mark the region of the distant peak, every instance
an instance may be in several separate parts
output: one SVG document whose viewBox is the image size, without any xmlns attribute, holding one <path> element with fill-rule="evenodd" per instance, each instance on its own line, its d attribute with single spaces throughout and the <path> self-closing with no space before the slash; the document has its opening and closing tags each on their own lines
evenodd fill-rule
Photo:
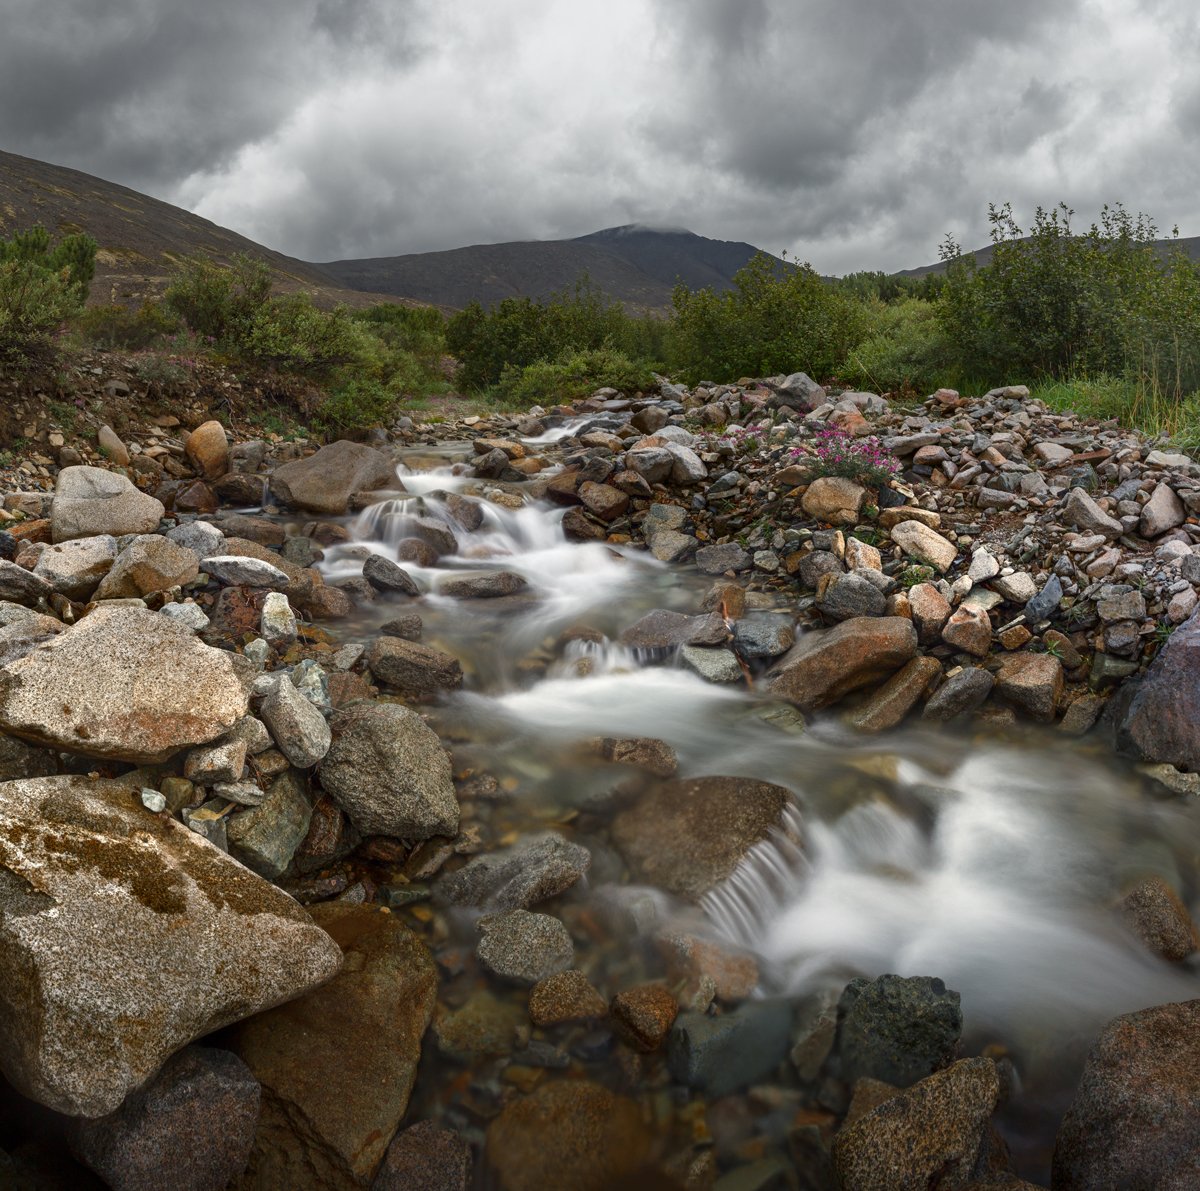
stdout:
<svg viewBox="0 0 1200 1191">
<path fill-rule="evenodd" d="M 653 225 L 642 223 L 633 223 L 604 229 L 580 238 L 615 237 L 644 234 L 695 235 L 690 229 L 680 226 Z"/>
</svg>

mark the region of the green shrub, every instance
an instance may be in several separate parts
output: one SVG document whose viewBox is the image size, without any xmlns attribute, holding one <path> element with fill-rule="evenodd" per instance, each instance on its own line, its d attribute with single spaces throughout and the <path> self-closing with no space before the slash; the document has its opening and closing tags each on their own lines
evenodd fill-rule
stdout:
<svg viewBox="0 0 1200 1191">
<path fill-rule="evenodd" d="M 631 360 L 621 352 L 607 348 L 565 353 L 556 361 L 538 361 L 522 368 L 509 365 L 503 372 L 498 389 L 501 400 L 516 407 L 569 402 L 588 396 L 599 388 L 610 387 L 625 393 L 632 393 L 650 388 L 654 382 L 650 369 Z"/>
<path fill-rule="evenodd" d="M 850 384 L 877 392 L 914 390 L 927 392 L 945 383 L 953 370 L 953 352 L 933 304 L 920 298 L 908 298 L 889 305 L 874 300 L 864 305 L 866 325 L 864 338 L 851 350 L 838 370 L 839 376 Z"/>
<path fill-rule="evenodd" d="M 332 433 L 350 433 L 363 431 L 378 426 L 387 426 L 394 420 L 400 405 L 400 398 L 396 392 L 372 378 L 347 379 L 329 394 L 316 411 L 316 422 L 322 429 Z"/>
<path fill-rule="evenodd" d="M 76 326 L 80 333 L 88 342 L 110 349 L 141 350 L 178 331 L 180 327 L 179 320 L 160 303 L 147 300 L 136 311 L 117 304 L 88 307 L 77 317 Z"/>
<path fill-rule="evenodd" d="M 353 321 L 345 307 L 338 307 L 329 312 L 318 309 L 305 293 L 271 298 L 258 306 L 244 324 L 237 324 L 233 336 L 238 354 L 254 362 L 284 371 L 317 377 L 329 376 L 334 369 L 369 356 L 371 344 L 361 327 Z"/>
<path fill-rule="evenodd" d="M 694 292 L 678 285 L 673 296 L 674 312 L 668 339 L 668 357 L 672 370 L 690 383 L 705 379 L 726 383 L 744 376 L 772 375 L 803 369 L 819 377 L 831 374 L 842 363 L 851 347 L 861 339 L 866 320 L 862 304 L 816 274 L 808 265 L 784 265 L 765 254 L 759 254 L 734 275 L 734 288 L 720 295 L 709 289 Z"/>
<path fill-rule="evenodd" d="M 148 387 L 157 390 L 160 397 L 168 397 L 178 395 L 186 389 L 193 376 L 193 369 L 190 363 L 160 352 L 141 352 L 132 360 L 132 368 L 134 372 Z"/>
<path fill-rule="evenodd" d="M 49 235 L 44 228 L 36 227 L 0 242 L 0 362 L 12 366 L 46 362 L 53 356 L 54 339 L 61 326 L 82 309 L 94 270 L 96 242 L 86 235 L 70 235 L 52 249 Z"/>
<path fill-rule="evenodd" d="M 390 349 L 404 351 L 417 358 L 427 366 L 437 365 L 446 350 L 446 318 L 438 308 L 426 306 L 406 306 L 395 303 L 383 303 L 355 312 L 352 317 L 357 321 L 366 325 L 381 342 Z"/>
<path fill-rule="evenodd" d="M 180 262 L 164 295 L 164 304 L 191 332 L 214 341 L 239 337 L 270 298 L 272 283 L 271 269 L 263 260 L 238 253 L 227 268 L 204 256 L 189 257 Z"/>
</svg>

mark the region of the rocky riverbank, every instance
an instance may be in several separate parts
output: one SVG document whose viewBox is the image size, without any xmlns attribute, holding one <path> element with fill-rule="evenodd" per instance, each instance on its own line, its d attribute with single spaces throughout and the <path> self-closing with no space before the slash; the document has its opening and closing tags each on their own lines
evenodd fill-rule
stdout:
<svg viewBox="0 0 1200 1191">
<path fill-rule="evenodd" d="M 786 996 L 747 940 L 712 930 L 712 910 L 767 848 L 805 864 L 813 844 L 792 783 L 680 759 L 687 732 L 647 718 L 640 732 L 564 731 L 552 773 L 512 758 L 459 708 L 486 688 L 536 692 L 564 680 L 603 688 L 606 660 L 681 676 L 690 691 L 754 712 L 746 739 L 872 737 L 916 723 L 954 739 L 1085 738 L 1130 756 L 1179 824 L 1198 813 L 1195 638 L 1200 629 L 1200 467 L 1114 426 L 1051 413 L 1014 388 L 971 399 L 943 390 L 911 409 L 870 394 L 831 394 L 799 375 L 626 398 L 604 391 L 576 407 L 396 428 L 365 443 L 233 439 L 218 421 L 168 417 L 81 445 L 37 443 L 5 500 L 0 560 L 0 1068 L 12 1088 L 0 1170 L 17 1187 L 84 1186 L 81 1164 L 112 1188 L 466 1188 L 477 1175 L 500 1187 L 654 1185 L 694 1188 L 1018 1186 L 1003 1133 L 1022 1112 L 1022 1054 L 997 1032 L 982 1046 L 938 972 L 839 981 L 837 990 Z M 1098 1040 L 1054 1151 L 1053 1187 L 1121 1186 L 1119 1171 L 1151 1172 L 1154 1185 L 1190 1185 L 1200 1159 L 1183 1107 L 1194 1101 L 1196 999 L 1119 1017 Z M 1171 861 L 1140 867 L 1101 912 L 1180 989 L 1195 975 L 1196 854 L 1183 845 Z M 658 607 L 638 601 L 573 618 L 496 527 L 520 529 L 542 550 L 548 525 L 602 566 L 678 580 Z M 824 474 L 819 445 L 832 437 L 898 463 L 886 483 Z M 473 642 L 512 621 L 529 630 L 505 640 L 503 684 L 492 682 Z M 903 802 L 896 769 L 876 758 L 856 776 Z M 538 791 L 558 783 L 579 791 L 547 802 Z"/>
</svg>

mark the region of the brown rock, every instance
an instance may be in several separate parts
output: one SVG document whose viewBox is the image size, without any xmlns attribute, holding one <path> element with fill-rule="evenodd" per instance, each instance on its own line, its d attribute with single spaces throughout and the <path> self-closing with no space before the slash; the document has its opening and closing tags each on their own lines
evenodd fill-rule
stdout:
<svg viewBox="0 0 1200 1191">
<path fill-rule="evenodd" d="M 184 442 L 185 453 L 195 469 L 205 480 L 215 480 L 229 472 L 229 447 L 224 427 L 217 420 L 211 420 L 194 429 Z"/>
<path fill-rule="evenodd" d="M 530 1018 L 534 1025 L 542 1028 L 564 1023 L 603 1018 L 607 1013 L 607 1004 L 581 971 L 572 969 L 549 976 L 538 982 L 530 992 L 528 1006 Z"/>
<path fill-rule="evenodd" d="M 943 629 L 951 615 L 952 609 L 950 603 L 932 583 L 921 583 L 913 586 L 907 593 L 913 622 L 917 631 L 919 643 L 926 646 L 933 645 L 939 641 Z"/>
<path fill-rule="evenodd" d="M 803 510 L 809 516 L 829 524 L 855 524 L 858 520 L 867 492 L 862 486 L 847 478 L 834 476 L 816 478 L 809 486 L 802 499 Z"/>
<path fill-rule="evenodd" d="M 950 646 L 978 657 L 985 657 L 991 649 L 992 632 L 991 623 L 987 612 L 976 606 L 964 604 L 953 612 L 942 631 L 942 639 Z"/>
<path fill-rule="evenodd" d="M 828 630 L 811 631 L 801 636 L 796 645 L 768 671 L 769 691 L 789 700 L 802 710 L 814 710 L 834 703 L 846 694 L 891 674 L 913 658 L 917 649 L 916 633 L 912 621 L 899 617 L 853 617 Z"/>
<path fill-rule="evenodd" d="M 322 904 L 312 909 L 313 920 L 332 935 L 346 956 L 343 972 L 323 988 L 243 1023 L 233 1034 L 233 1045 L 263 1086 L 263 1107 L 246 1185 L 257 1187 L 344 1189 L 358 1188 L 373 1175 L 406 1110 L 421 1053 L 421 1042 L 433 1014 L 437 987 L 437 971 L 425 945 L 395 917 L 372 906 Z"/>
<path fill-rule="evenodd" d="M 428 696 L 462 687 L 463 678 L 461 666 L 456 658 L 431 646 L 386 635 L 377 639 L 369 646 L 365 656 L 366 663 L 376 679 L 390 687 L 417 696 Z"/>
<path fill-rule="evenodd" d="M 1152 877 L 1140 883 L 1127 894 L 1120 905 L 1127 924 L 1153 952 L 1172 962 L 1182 962 L 1195 952 L 1200 945 L 1196 928 L 1187 909 L 1175 891 L 1160 877 Z"/>
<path fill-rule="evenodd" d="M 196 578 L 199 572 L 199 560 L 196 553 L 160 535 L 145 535 L 136 538 L 119 554 L 95 591 L 94 598 L 98 600 L 139 597 L 174 586 L 185 584 Z"/>
<path fill-rule="evenodd" d="M 646 1163 L 651 1141 L 637 1105 L 588 1080 L 564 1079 L 543 1085 L 533 1094 L 509 1104 L 487 1129 L 486 1155 L 502 1191 L 546 1191 L 550 1188 L 569 1188 L 573 1191 L 607 1191 L 627 1183 Z"/>
<path fill-rule="evenodd" d="M 901 722 L 941 672 L 941 664 L 935 657 L 918 656 L 909 662 L 848 716 L 848 720 L 858 731 L 877 732 L 894 727 Z"/>
<path fill-rule="evenodd" d="M 1062 665 L 1058 658 L 1048 654 L 1018 653 L 1004 658 L 996 677 L 996 692 L 1036 721 L 1048 723 L 1054 720 L 1064 686 L 1064 677 Z"/>
<path fill-rule="evenodd" d="M 470 1146 L 455 1133 L 437 1128 L 432 1121 L 424 1120 L 399 1132 L 391 1143 L 372 1185 L 372 1191 L 469 1191 L 473 1164 Z"/>
<path fill-rule="evenodd" d="M 1162 1005 L 1115 1018 L 1103 1031 L 1089 1055 L 1075 1098 L 1059 1129 L 1054 1150 L 1052 1183 L 1056 1191 L 1116 1191 L 1126 1188 L 1153 1188 L 1157 1191 L 1190 1191 L 1200 1184 L 1200 1133 L 1195 1124 L 1200 1095 L 1200 999 L 1181 1003 Z"/>
<path fill-rule="evenodd" d="M 886 1100 L 837 1135 L 832 1145 L 832 1160 L 839 1187 L 846 1191 L 925 1191 L 935 1186 L 941 1191 L 959 1191 L 982 1169 L 986 1157 L 988 1125 L 999 1096 L 999 1082 L 994 1063 L 985 1057 L 962 1060 Z"/>
<path fill-rule="evenodd" d="M 630 499 L 628 494 L 610 485 L 584 481 L 579 488 L 579 496 L 583 505 L 591 512 L 605 522 L 610 522 L 623 515 L 629 509 Z"/>
<path fill-rule="evenodd" d="M 610 1005 L 610 1013 L 614 1026 L 620 1037 L 635 1049 L 647 1053 L 658 1049 L 667 1037 L 678 1011 L 675 998 L 662 984 L 646 984 L 617 993 Z"/>
<path fill-rule="evenodd" d="M 784 809 L 792 798 L 784 788 L 767 783 L 728 777 L 665 780 L 651 787 L 634 805 L 619 813 L 612 822 L 613 840 L 636 877 L 676 894 L 697 899 L 729 876 L 748 850 L 781 824 Z"/>
<path fill-rule="evenodd" d="M 704 979 L 710 980 L 717 997 L 725 1002 L 743 1000 L 752 994 L 759 982 L 759 967 L 753 956 L 690 934 L 673 934 L 660 938 L 659 946 L 664 955 L 671 979 L 694 985 Z"/>
</svg>

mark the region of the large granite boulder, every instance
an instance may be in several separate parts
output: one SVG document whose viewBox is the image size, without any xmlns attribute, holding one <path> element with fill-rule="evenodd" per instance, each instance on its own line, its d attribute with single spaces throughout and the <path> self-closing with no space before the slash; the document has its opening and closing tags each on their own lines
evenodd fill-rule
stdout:
<svg viewBox="0 0 1200 1191">
<path fill-rule="evenodd" d="M 228 731 L 246 713 L 253 670 L 245 658 L 204 645 L 193 632 L 169 618 L 145 609 L 121 605 L 99 608 L 28 655 L 0 669 L 0 729 L 33 743 L 87 756 L 138 763 L 159 763 L 181 750 L 210 741 Z"/>
<path fill-rule="evenodd" d="M 171 818 L 146 811 L 139 798 L 140 783 L 61 776 L 0 783 L 0 1067 L 10 1082 L 28 1097 L 69 1115 L 96 1117 L 115 1111 L 129 1093 L 144 1084 L 176 1050 L 198 1037 L 294 997 L 332 978 L 342 962 L 339 950 L 292 899 Z"/>
<path fill-rule="evenodd" d="M 59 543 L 76 538 L 103 535 L 148 534 L 155 530 L 164 514 L 164 506 L 159 500 L 139 491 L 124 475 L 94 467 L 79 465 L 64 468 L 59 472 L 51 513 L 52 542 Z"/>
<path fill-rule="evenodd" d="M 340 514 L 346 512 L 350 499 L 356 493 L 399 487 L 395 464 L 386 454 L 366 445 L 340 440 L 322 448 L 307 458 L 284 464 L 271 473 L 270 484 L 272 492 L 284 502 L 294 507 L 321 514 Z"/>
</svg>

